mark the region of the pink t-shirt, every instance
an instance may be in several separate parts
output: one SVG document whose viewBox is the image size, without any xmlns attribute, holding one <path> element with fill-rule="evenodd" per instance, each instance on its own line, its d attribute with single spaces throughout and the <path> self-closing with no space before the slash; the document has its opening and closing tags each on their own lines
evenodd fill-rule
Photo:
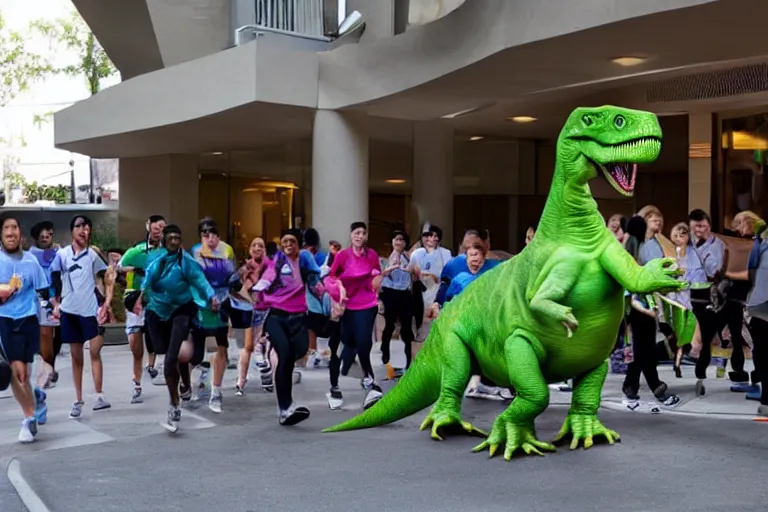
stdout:
<svg viewBox="0 0 768 512">
<path fill-rule="evenodd" d="M 305 286 L 301 277 L 299 259 L 286 258 L 282 261 L 281 268 L 276 268 L 280 264 L 278 258 L 268 262 L 267 267 L 254 289 L 260 293 L 261 300 L 259 309 L 274 308 L 290 313 L 303 313 L 307 310 Z M 266 293 L 267 290 L 279 276 L 280 284 L 272 293 Z"/>
<path fill-rule="evenodd" d="M 373 288 L 373 278 L 381 273 L 381 265 L 377 254 L 371 248 L 365 248 L 360 255 L 355 254 L 354 249 L 350 247 L 343 250 L 336 254 L 328 276 L 339 279 L 346 290 L 347 295 L 346 310 L 362 310 L 377 306 L 378 302 L 376 294 Z"/>
</svg>

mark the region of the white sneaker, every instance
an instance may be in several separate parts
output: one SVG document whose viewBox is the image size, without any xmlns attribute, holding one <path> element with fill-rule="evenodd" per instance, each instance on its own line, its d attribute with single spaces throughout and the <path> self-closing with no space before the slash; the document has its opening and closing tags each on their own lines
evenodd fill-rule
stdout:
<svg viewBox="0 0 768 512">
<path fill-rule="evenodd" d="M 363 403 L 363 408 L 364 410 L 368 409 L 374 405 L 382 398 L 383 394 L 378 388 L 379 387 L 375 385 L 366 392 Z M 330 399 L 329 404 L 330 406 Z"/>
<path fill-rule="evenodd" d="M 514 399 L 515 395 L 507 388 L 501 388 L 499 394 L 503 400 L 508 401 L 510 401 Z"/>
<path fill-rule="evenodd" d="M 661 410 L 658 405 L 654 402 L 647 402 L 637 399 L 625 399 L 621 402 L 627 409 L 634 412 L 650 414 L 659 414 Z"/>
<path fill-rule="evenodd" d="M 499 388 L 490 387 L 485 385 L 479 382 L 476 387 L 470 388 L 465 395 L 469 398 L 478 398 L 490 400 L 500 401 L 505 399 L 501 395 Z"/>
<path fill-rule="evenodd" d="M 158 372 L 157 376 L 151 380 L 154 386 L 165 386 L 166 382 L 164 374 L 164 365 L 162 364 L 155 367 Z"/>
<path fill-rule="evenodd" d="M 328 405 L 331 410 L 341 410 L 343 406 L 343 397 L 342 393 L 338 387 L 331 389 L 326 395 L 328 399 Z"/>
<path fill-rule="evenodd" d="M 19 442 L 26 444 L 31 443 L 35 441 L 35 437 L 37 433 L 37 421 L 33 418 L 25 418 L 22 423 L 22 426 L 18 438 Z"/>
</svg>

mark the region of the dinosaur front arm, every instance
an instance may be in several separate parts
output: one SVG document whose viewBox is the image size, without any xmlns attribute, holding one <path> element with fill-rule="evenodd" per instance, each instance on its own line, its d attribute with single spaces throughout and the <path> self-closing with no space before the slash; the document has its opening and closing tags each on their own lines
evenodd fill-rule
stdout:
<svg viewBox="0 0 768 512">
<path fill-rule="evenodd" d="M 600 257 L 600 263 L 603 269 L 610 275 L 625 289 L 631 293 L 647 294 L 682 289 L 685 284 L 671 277 L 678 271 L 665 265 L 675 262 L 670 259 L 658 259 L 650 261 L 644 266 L 640 266 L 628 252 L 617 241 L 608 244 Z"/>
</svg>

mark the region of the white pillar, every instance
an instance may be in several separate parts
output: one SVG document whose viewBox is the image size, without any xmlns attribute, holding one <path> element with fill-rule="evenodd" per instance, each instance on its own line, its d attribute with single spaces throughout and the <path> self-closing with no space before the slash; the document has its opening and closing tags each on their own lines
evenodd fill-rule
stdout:
<svg viewBox="0 0 768 512">
<path fill-rule="evenodd" d="M 689 118 L 689 146 L 688 181 L 688 211 L 699 208 L 711 215 L 712 174 L 712 113 L 690 113 Z"/>
<path fill-rule="evenodd" d="M 413 220 L 417 222 L 412 227 L 413 235 L 418 237 L 425 221 L 438 226 L 443 230 L 443 245 L 455 252 L 453 237 L 453 171 L 454 149 L 453 129 L 439 122 L 418 122 L 414 124 L 413 149 L 413 191 L 412 202 Z"/>
<path fill-rule="evenodd" d="M 368 222 L 369 188 L 369 144 L 366 118 L 327 110 L 318 110 L 315 114 L 313 132 L 312 165 L 312 226 L 319 232 L 324 244 L 331 240 L 336 240 L 345 246 L 349 239 L 349 227 L 352 222 L 359 221 Z"/>
</svg>

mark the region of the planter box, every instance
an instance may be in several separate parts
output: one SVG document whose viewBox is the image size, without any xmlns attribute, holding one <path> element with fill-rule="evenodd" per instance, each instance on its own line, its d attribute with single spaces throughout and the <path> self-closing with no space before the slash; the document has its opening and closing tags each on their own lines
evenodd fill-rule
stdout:
<svg viewBox="0 0 768 512">
<path fill-rule="evenodd" d="M 105 330 L 104 335 L 104 345 L 128 345 L 128 338 L 125 333 L 125 323 L 114 323 L 110 324 L 104 325 Z"/>
</svg>

